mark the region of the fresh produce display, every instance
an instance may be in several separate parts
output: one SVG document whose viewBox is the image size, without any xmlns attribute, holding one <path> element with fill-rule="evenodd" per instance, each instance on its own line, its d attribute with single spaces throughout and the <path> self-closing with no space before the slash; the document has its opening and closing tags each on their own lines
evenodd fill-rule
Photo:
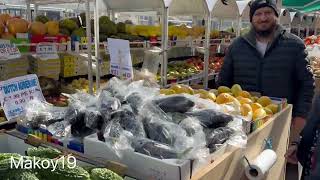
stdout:
<svg viewBox="0 0 320 180">
<path fill-rule="evenodd" d="M 81 79 L 76 79 L 72 81 L 72 83 L 67 86 L 68 88 L 72 89 L 81 90 L 79 91 L 87 92 L 88 94 L 89 90 L 89 82 L 88 80 L 84 78 L 79 78 Z M 92 85 L 94 86 L 93 89 L 94 87 L 94 91 L 96 91 L 96 84 Z"/>
<path fill-rule="evenodd" d="M 51 148 L 37 147 L 39 148 L 34 147 L 32 148 L 28 148 L 27 153 L 28 156 L 33 156 L 41 158 L 46 158 L 53 159 L 58 157 L 62 155 L 62 151 L 61 153 L 59 150 Z"/>
<path fill-rule="evenodd" d="M 165 95 L 182 94 L 198 95 L 201 98 L 206 99 L 221 105 L 226 104 L 236 104 L 240 109 L 239 114 L 250 119 L 251 120 L 256 121 L 275 114 L 279 111 L 278 109 L 278 105 L 273 103 L 269 97 L 265 96 L 257 97 L 250 94 L 249 92 L 242 90 L 241 86 L 237 84 L 233 85 L 231 88 L 224 86 L 220 86 L 217 90 L 215 89 L 208 91 L 202 89 L 198 90 L 193 90 L 190 86 L 174 84 L 168 89 L 161 89 L 160 93 Z M 219 122 L 220 115 L 223 121 L 229 119 L 228 123 L 232 118 L 222 113 L 211 110 L 203 110 L 198 118 L 202 124 L 210 127 L 212 123 Z M 192 112 L 193 116 L 197 116 L 197 112 Z"/>
<path fill-rule="evenodd" d="M 127 149 L 132 149 L 137 152 L 157 158 L 196 159 L 200 158 L 197 154 L 206 152 L 206 157 L 217 149 L 216 142 L 222 144 L 231 139 L 235 136 L 236 132 L 241 134 L 241 127 L 233 126 L 229 126 L 229 123 L 238 120 L 235 116 L 228 114 L 214 105 L 213 101 L 215 98 L 213 93 L 201 93 L 210 99 L 203 104 L 202 99 L 196 95 L 174 95 L 164 96 L 159 94 L 159 89 L 155 87 L 145 87 L 143 81 L 134 81 L 132 82 L 122 81 L 116 78 L 112 78 L 97 96 L 94 96 L 81 92 L 69 96 L 70 104 L 66 111 L 61 112 L 59 117 L 52 118 L 52 115 L 58 113 L 47 106 L 43 106 L 41 102 L 31 102 L 30 107 L 34 107 L 27 110 L 28 118 L 28 122 L 20 122 L 30 127 L 36 128 L 42 125 L 46 126 L 52 134 L 56 134 L 57 128 L 61 131 L 70 128 L 72 137 L 81 139 L 96 132 L 97 136 L 97 141 L 101 141 L 107 144 L 117 152 Z M 180 87 L 176 84 L 173 89 L 181 92 L 186 91 L 191 94 L 195 91 L 186 86 Z M 228 127 L 233 130 L 216 132 L 213 136 L 211 131 L 205 131 L 205 129 L 213 130 L 222 127 Z M 48 153 L 54 156 L 59 152 L 53 151 Z M 63 128 L 58 124 L 64 124 Z M 39 157 L 43 151 L 40 151 Z"/>
<path fill-rule="evenodd" d="M 92 169 L 88 171 L 78 165 L 73 168 L 71 168 L 67 164 L 72 163 L 67 161 L 61 162 L 64 160 L 56 159 L 58 156 L 62 156 L 61 152 L 55 149 L 49 148 L 40 147 L 38 148 L 34 147 L 27 149 L 27 156 L 23 156 L 13 153 L 0 153 L 0 179 L 17 180 L 55 180 L 59 179 L 64 180 L 122 180 L 123 178 L 112 171 L 108 169 L 104 168 L 97 168 L 93 167 Z M 19 161 L 22 156 L 22 160 L 25 164 L 28 160 L 32 160 L 31 157 L 35 157 L 35 160 L 38 161 L 46 160 L 55 161 L 54 164 L 50 163 L 48 168 L 44 168 L 38 169 L 39 168 L 23 169 L 11 169 L 11 157 Z M 58 165 L 55 168 L 54 165 Z"/>
<path fill-rule="evenodd" d="M 320 57 L 311 57 L 310 59 L 310 63 L 313 70 L 314 75 L 318 77 L 320 77 Z"/>
<path fill-rule="evenodd" d="M 204 71 L 204 62 L 202 58 L 200 57 L 193 57 L 183 61 L 173 61 L 168 64 L 168 68 L 167 77 L 169 84 L 173 82 L 184 80 L 191 78 L 195 75 L 197 75 Z M 209 73 L 218 72 L 219 72 L 222 66 L 223 62 L 223 58 L 221 57 L 210 57 L 209 60 Z M 158 74 L 158 81 L 161 78 Z"/>
<path fill-rule="evenodd" d="M 320 44 L 320 36 L 311 35 L 313 36 L 306 37 L 304 41 L 306 46 Z"/>
</svg>

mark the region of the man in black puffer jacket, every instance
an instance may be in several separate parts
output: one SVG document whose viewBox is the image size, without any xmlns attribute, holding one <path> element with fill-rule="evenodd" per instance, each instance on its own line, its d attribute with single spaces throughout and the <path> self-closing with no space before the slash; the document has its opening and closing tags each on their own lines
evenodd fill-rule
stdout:
<svg viewBox="0 0 320 180">
<path fill-rule="evenodd" d="M 308 61 L 304 43 L 300 38 L 283 29 L 278 23 L 278 11 L 276 5 L 276 0 L 255 0 L 251 3 L 250 10 L 250 19 L 252 27 L 249 33 L 234 40 L 229 49 L 226 55 L 222 69 L 219 75 L 218 85 L 231 87 L 234 84 L 239 84 L 244 89 L 248 91 L 260 92 L 263 95 L 274 97 L 286 98 L 290 104 L 293 104 L 293 120 L 292 124 L 295 132 L 294 138 L 298 138 L 300 132 L 305 124 L 305 120 L 311 107 L 314 90 L 314 78 Z"/>
</svg>

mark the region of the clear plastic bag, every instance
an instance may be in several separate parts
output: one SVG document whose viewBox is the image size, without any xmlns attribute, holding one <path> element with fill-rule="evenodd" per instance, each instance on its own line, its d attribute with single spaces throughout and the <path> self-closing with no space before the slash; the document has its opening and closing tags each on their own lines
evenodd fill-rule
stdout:
<svg viewBox="0 0 320 180">
<path fill-rule="evenodd" d="M 145 83 L 145 81 L 141 80 L 139 81 L 135 81 L 129 84 L 128 87 L 128 91 L 125 97 L 126 102 L 130 104 L 136 114 L 138 114 L 140 109 L 143 105 L 146 102 L 158 95 L 159 95 L 159 88 L 146 86 Z"/>
<path fill-rule="evenodd" d="M 47 129 L 54 137 L 61 138 L 68 136 L 69 132 L 70 134 L 71 129 L 70 129 L 71 127 L 68 122 L 64 121 L 60 121 L 62 122 L 57 122 L 52 124 L 47 127 Z"/>
<path fill-rule="evenodd" d="M 186 114 L 199 120 L 200 121 L 202 126 L 209 128 L 214 128 L 223 127 L 233 120 L 233 116 L 223 113 L 213 109 L 201 109 L 203 110 L 198 110 L 191 112 L 187 112 Z"/>
<path fill-rule="evenodd" d="M 192 100 L 187 97 L 183 95 L 171 95 L 169 96 L 161 97 L 161 98 L 153 100 L 153 103 L 159 107 L 160 109 L 166 113 L 171 112 L 175 112 L 184 113 L 190 111 L 195 105 L 195 104 Z"/>
<path fill-rule="evenodd" d="M 86 126 L 87 127 L 94 130 L 101 131 L 105 128 L 106 124 L 100 112 L 95 109 L 97 108 L 89 108 L 85 110 L 85 115 L 84 119 Z"/>
<path fill-rule="evenodd" d="M 111 113 L 119 109 L 121 106 L 120 100 L 114 97 L 112 97 L 110 92 L 106 91 L 101 91 L 99 95 L 99 97 L 97 103 L 97 107 L 100 112 L 106 121 L 109 121 L 110 119 Z"/>
<path fill-rule="evenodd" d="M 48 126 L 53 123 L 63 121 L 66 112 L 66 108 L 56 107 L 53 106 L 47 103 L 36 100 L 31 100 L 26 106 L 26 113 L 25 117 L 21 122 L 30 127 L 34 129 L 38 129 L 41 125 L 45 125 Z"/>
<path fill-rule="evenodd" d="M 141 120 L 136 117 L 130 105 L 123 105 L 119 110 L 112 113 L 111 116 L 111 121 L 118 123 L 119 123 L 122 128 L 127 131 L 131 132 L 134 137 L 145 137 L 145 132 Z"/>
<path fill-rule="evenodd" d="M 121 126 L 119 122 L 114 121 L 110 121 L 107 126 L 104 135 L 104 141 L 110 149 L 112 149 L 117 156 L 121 158 L 123 155 L 123 150 L 132 150 L 131 143 L 133 138 L 134 139 L 135 139 L 130 132 L 124 130 Z"/>
<path fill-rule="evenodd" d="M 130 81 L 123 81 L 117 78 L 118 77 L 112 77 L 114 78 L 110 79 L 106 85 L 102 90 L 110 92 L 112 96 L 117 98 L 118 99 L 122 102 L 125 100 L 125 95 L 127 94 L 127 90 L 129 82 Z"/>
</svg>

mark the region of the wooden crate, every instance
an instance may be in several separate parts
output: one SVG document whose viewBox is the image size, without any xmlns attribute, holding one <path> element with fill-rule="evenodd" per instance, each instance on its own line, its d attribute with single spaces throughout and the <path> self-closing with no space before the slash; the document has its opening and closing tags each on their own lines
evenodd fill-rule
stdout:
<svg viewBox="0 0 320 180">
<path fill-rule="evenodd" d="M 277 154 L 278 159 L 275 164 L 266 175 L 265 180 L 285 180 L 285 173 L 286 161 L 284 157 L 289 143 L 289 139 L 292 109 L 292 105 L 289 105 L 282 111 L 276 115 L 257 130 L 248 136 L 248 143 L 246 149 L 236 148 L 232 148 L 223 155 L 218 159 L 209 165 L 200 170 L 195 174 L 193 175 L 192 180 L 243 180 L 247 179 L 244 172 L 246 164 L 243 158 L 245 156 L 251 161 L 260 154 L 263 150 L 265 144 L 264 139 L 271 138 L 273 143 L 273 149 Z"/>
</svg>

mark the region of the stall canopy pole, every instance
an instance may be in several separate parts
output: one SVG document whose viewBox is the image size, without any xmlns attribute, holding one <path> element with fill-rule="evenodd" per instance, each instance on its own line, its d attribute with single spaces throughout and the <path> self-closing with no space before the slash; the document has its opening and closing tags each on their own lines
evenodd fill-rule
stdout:
<svg viewBox="0 0 320 180">
<path fill-rule="evenodd" d="M 207 89 L 208 87 L 208 82 L 209 66 L 210 46 L 210 40 L 211 24 L 211 11 L 208 11 L 207 15 L 207 19 L 205 35 L 205 48 L 204 65 L 204 89 Z"/>
<path fill-rule="evenodd" d="M 87 52 L 88 54 L 88 71 L 89 89 L 89 93 L 92 94 L 93 94 L 93 84 L 92 67 L 92 56 L 91 52 L 92 48 L 91 28 L 90 17 L 90 0 L 87 0 L 86 3 L 86 32 L 88 40 Z"/>
<path fill-rule="evenodd" d="M 164 7 L 163 11 L 162 22 L 162 56 L 163 58 L 161 66 L 162 73 L 161 76 L 162 85 L 165 86 L 167 85 L 167 67 L 168 61 L 167 57 L 168 43 L 168 16 L 169 14 L 168 7 Z"/>
<path fill-rule="evenodd" d="M 39 5 L 35 4 L 34 5 L 34 17 L 33 15 L 34 19 L 35 21 L 35 19 L 38 15 L 39 11 Z"/>
<path fill-rule="evenodd" d="M 95 56 L 97 61 L 96 62 L 96 86 L 98 90 L 100 87 L 100 76 L 101 68 L 100 66 L 101 62 L 99 50 L 100 44 L 99 46 L 100 40 L 99 33 L 99 0 L 95 0 L 95 4 L 94 17 L 95 20 L 94 21 L 95 39 Z"/>
<path fill-rule="evenodd" d="M 238 23 L 237 34 L 236 34 L 238 38 L 241 34 L 242 22 L 242 15 L 239 15 L 238 18 Z"/>
<path fill-rule="evenodd" d="M 27 10 L 27 19 L 28 21 L 32 21 L 31 16 L 31 1 L 30 0 L 26 0 Z"/>
</svg>

